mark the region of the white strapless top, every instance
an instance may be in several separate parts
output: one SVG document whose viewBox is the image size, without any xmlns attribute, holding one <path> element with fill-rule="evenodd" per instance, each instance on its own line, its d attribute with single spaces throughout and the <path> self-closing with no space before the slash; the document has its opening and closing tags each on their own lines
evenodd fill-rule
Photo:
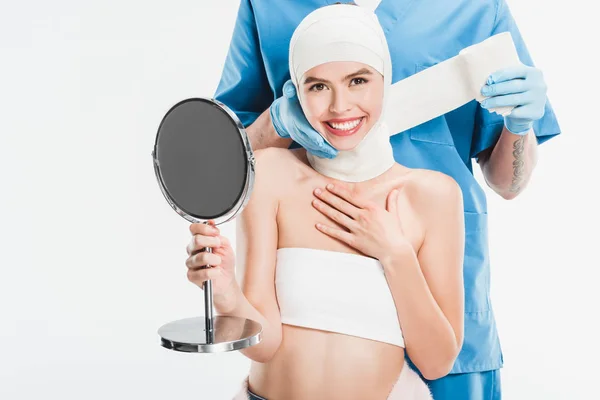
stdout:
<svg viewBox="0 0 600 400">
<path fill-rule="evenodd" d="M 279 304 L 282 324 L 292 325 L 333 332 L 365 338 L 404 347 L 404 342 L 394 301 L 381 264 L 378 260 L 360 255 L 333 251 L 305 248 L 279 248 L 277 254 L 276 275 L 275 279 L 277 299 Z"/>
</svg>

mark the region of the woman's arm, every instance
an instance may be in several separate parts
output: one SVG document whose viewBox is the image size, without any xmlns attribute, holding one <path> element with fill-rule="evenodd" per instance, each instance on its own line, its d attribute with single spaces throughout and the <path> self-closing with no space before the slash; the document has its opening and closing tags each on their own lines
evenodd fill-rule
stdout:
<svg viewBox="0 0 600 400">
<path fill-rule="evenodd" d="M 345 229 L 328 224 L 317 223 L 316 228 L 328 236 L 342 241 L 365 254 L 380 260 L 395 303 L 407 351 L 411 359 L 427 379 L 436 379 L 449 373 L 462 346 L 464 310 L 463 265 L 465 236 L 462 192 L 458 184 L 450 177 L 439 172 L 422 170 L 415 179 L 400 185 L 401 189 L 406 191 L 416 214 L 421 217 L 425 234 L 423 242 L 417 255 L 403 230 L 398 209 L 398 189 L 392 190 L 388 195 L 386 208 L 355 194 L 343 184 L 326 184 L 326 190 L 317 187 L 314 192 L 316 197 L 312 203 L 317 210 Z"/>
<path fill-rule="evenodd" d="M 228 298 L 215 306 L 219 315 L 233 315 L 248 318 L 259 322 L 262 326 L 262 341 L 254 346 L 241 350 L 244 355 L 257 362 L 264 363 L 269 361 L 278 350 L 282 337 L 280 313 L 275 292 L 275 270 L 278 236 L 276 217 L 278 204 L 276 186 L 272 184 L 273 176 L 277 169 L 276 164 L 278 160 L 272 150 L 278 149 L 268 149 L 255 152 L 256 170 L 254 187 L 249 201 L 237 221 L 236 231 L 237 277 L 236 288 Z"/>
<path fill-rule="evenodd" d="M 425 239 L 417 255 L 411 246 L 401 246 L 388 258 L 381 260 L 395 303 L 408 355 L 426 379 L 432 380 L 445 376 L 451 369 L 462 347 L 464 316 L 463 260 L 464 256 L 464 222 L 462 192 L 457 183 L 451 178 L 440 173 L 429 173 L 427 178 L 419 183 L 426 183 L 425 188 L 419 188 L 414 198 L 414 203 L 418 213 L 423 216 L 425 229 Z"/>
</svg>

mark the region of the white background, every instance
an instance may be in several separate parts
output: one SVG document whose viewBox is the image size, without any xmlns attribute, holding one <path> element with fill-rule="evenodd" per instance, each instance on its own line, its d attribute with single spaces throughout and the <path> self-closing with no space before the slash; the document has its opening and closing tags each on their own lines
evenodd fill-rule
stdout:
<svg viewBox="0 0 600 400">
<path fill-rule="evenodd" d="M 225 59 L 239 2 L 235 0 L 153 1 L 2 1 L 0 11 L 0 240 L 0 399 L 230 399 L 251 364 L 239 353 L 208 355 L 175 353 L 160 347 L 156 329 L 166 321 L 203 314 L 203 292 L 186 280 L 185 248 L 190 238 L 187 222 L 173 213 L 160 192 L 153 171 L 150 155 L 158 124 L 169 107 L 188 96 L 213 96 Z M 505 399 L 584 399 L 597 391 L 599 345 L 598 310 L 599 226 L 597 93 L 597 14 L 591 10 L 593 1 L 512 0 L 509 4 L 535 61 L 544 73 L 563 134 L 540 146 L 540 161 L 530 186 L 517 200 L 504 201 L 488 189 L 493 297 L 505 360 L 502 378 Z M 234 224 L 228 223 L 222 230 L 234 239 Z"/>
</svg>

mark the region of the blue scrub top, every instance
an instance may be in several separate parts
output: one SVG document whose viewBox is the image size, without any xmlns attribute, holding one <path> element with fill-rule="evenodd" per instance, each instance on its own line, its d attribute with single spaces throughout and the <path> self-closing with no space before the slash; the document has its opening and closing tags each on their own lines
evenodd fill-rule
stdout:
<svg viewBox="0 0 600 400">
<path fill-rule="evenodd" d="M 465 295 L 465 328 L 464 345 L 450 373 L 476 372 L 498 369 L 503 365 L 503 359 L 490 298 L 490 263 L 488 253 L 488 228 L 486 196 L 472 174 L 472 158 L 476 158 L 479 152 L 495 144 L 503 128 L 503 118 L 480 107 L 479 103 L 473 101 L 453 111 L 390 138 L 396 161 L 408 167 L 437 170 L 452 176 L 461 186 L 463 193 L 466 238 L 465 243 L 464 273 Z M 478 43 L 495 34 L 507 31 L 512 33 L 521 62 L 532 67 L 533 63 L 505 0 L 382 0 L 376 12 L 387 38 L 392 60 L 393 83 L 454 56 L 463 48 Z M 295 28 L 305 16 L 317 8 L 335 3 L 335 0 L 303 0 L 284 2 L 280 0 L 241 0 L 231 43 L 215 98 L 232 109 L 245 126 L 249 125 L 281 95 L 284 82 L 289 79 L 288 60 L 289 42 Z M 551 106 L 547 101 L 544 117 L 533 125 L 539 144 L 559 134 L 560 129 Z"/>
</svg>

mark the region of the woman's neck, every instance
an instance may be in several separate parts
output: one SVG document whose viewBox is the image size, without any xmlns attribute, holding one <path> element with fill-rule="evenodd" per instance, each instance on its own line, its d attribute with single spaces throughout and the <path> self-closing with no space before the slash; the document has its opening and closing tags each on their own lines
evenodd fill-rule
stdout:
<svg viewBox="0 0 600 400">
<path fill-rule="evenodd" d="M 354 193 L 361 194 L 371 193 L 375 194 L 389 186 L 394 186 L 400 183 L 399 177 L 402 177 L 412 170 L 396 162 L 387 170 L 383 173 L 371 179 L 359 182 L 349 182 L 330 177 L 322 174 L 312 168 L 307 156 L 308 152 L 305 148 L 297 149 L 302 153 L 297 155 L 308 167 L 334 185 L 339 184 L 346 188 Z"/>
<path fill-rule="evenodd" d="M 346 182 L 361 182 L 373 179 L 390 169 L 395 162 L 393 154 L 393 149 L 391 145 L 389 132 L 385 123 L 379 122 L 371 128 L 371 129 L 357 146 L 350 150 L 340 150 L 336 157 L 330 159 L 316 156 L 310 153 L 306 154 L 312 167 L 318 172 L 326 176 Z"/>
</svg>

